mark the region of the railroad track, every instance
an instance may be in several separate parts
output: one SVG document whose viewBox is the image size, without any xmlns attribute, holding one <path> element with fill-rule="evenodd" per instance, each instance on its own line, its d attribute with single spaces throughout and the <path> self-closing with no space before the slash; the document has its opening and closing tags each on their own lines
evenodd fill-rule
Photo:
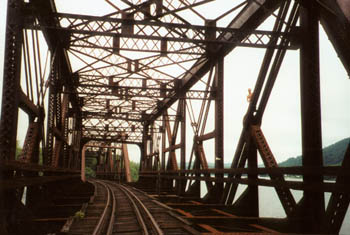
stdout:
<svg viewBox="0 0 350 235">
<path fill-rule="evenodd" d="M 102 234 L 106 234 L 105 232 L 106 222 L 112 212 L 114 202 L 113 195 L 109 188 L 104 184 L 97 181 L 89 181 L 95 186 L 95 192 L 91 199 L 89 204 L 84 211 L 78 212 L 81 214 L 76 214 L 74 221 L 66 233 L 74 235 L 91 234 L 95 235 Z"/>
<path fill-rule="evenodd" d="M 122 185 L 111 183 L 109 183 L 108 186 L 114 193 L 117 197 L 118 211 L 116 211 L 117 218 L 114 224 L 111 223 L 108 229 L 111 233 L 107 233 L 108 235 L 113 234 L 123 233 L 130 232 L 139 232 L 146 235 L 151 234 L 163 235 L 164 233 L 155 219 L 152 214 L 140 199 L 136 196 L 134 192 Z M 137 221 L 137 223 L 134 222 Z"/>
<path fill-rule="evenodd" d="M 84 218 L 80 219 L 74 223 L 68 233 L 73 235 L 88 234 L 98 235 L 103 234 L 109 235 L 114 234 L 142 234 L 146 235 L 151 234 L 159 235 L 168 234 L 197 234 L 197 232 L 190 227 L 188 223 L 168 210 L 172 210 L 171 209 L 154 200 L 139 190 L 109 181 L 95 180 L 90 181 L 95 185 L 96 193 L 92 204 L 87 207 Z"/>
</svg>

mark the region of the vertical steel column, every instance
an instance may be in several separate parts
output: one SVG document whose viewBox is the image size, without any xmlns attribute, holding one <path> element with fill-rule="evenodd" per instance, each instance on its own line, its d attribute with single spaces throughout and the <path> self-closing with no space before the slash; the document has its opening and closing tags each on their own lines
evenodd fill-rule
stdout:
<svg viewBox="0 0 350 235">
<path fill-rule="evenodd" d="M 256 185 L 248 185 L 249 197 L 249 214 L 250 216 L 259 217 L 259 201 L 258 186 Z M 257 169 L 258 167 L 258 160 L 257 149 L 254 143 L 253 139 L 250 134 L 251 133 L 247 133 L 248 143 L 247 149 L 248 148 L 247 152 L 248 156 L 247 155 L 248 164 L 248 168 L 251 169 Z M 255 174 L 248 174 L 248 179 L 251 180 L 257 181 L 259 175 Z"/>
<path fill-rule="evenodd" d="M 124 162 L 124 167 L 125 169 L 124 168 L 126 182 L 132 182 L 130 168 L 130 163 L 128 151 L 127 144 L 123 143 L 122 146 L 122 151 Z"/>
<path fill-rule="evenodd" d="M 319 167 L 323 166 L 322 153 L 321 111 L 320 96 L 319 52 L 319 40 L 318 17 L 318 7 L 316 1 L 302 1 L 300 24 L 302 30 L 302 34 L 300 53 L 300 74 L 301 114 L 302 136 L 302 163 L 304 167 Z M 304 190 L 304 199 L 302 205 L 302 216 L 306 217 L 302 230 L 307 233 L 320 233 L 325 230 L 322 229 L 325 214 L 324 197 L 324 192 L 312 192 Z M 323 177 L 321 173 L 318 175 L 308 176 L 304 176 L 303 179 L 306 185 L 321 183 L 323 182 Z"/>
<path fill-rule="evenodd" d="M 147 144 L 148 134 L 149 126 L 147 125 L 145 125 L 143 129 L 143 134 L 141 148 L 141 157 L 140 172 L 146 170 L 147 170 L 147 148 L 148 150 Z"/>
<path fill-rule="evenodd" d="M 74 164 L 73 168 L 78 168 L 78 164 L 75 164 L 79 162 L 80 154 L 79 156 L 81 145 L 83 144 L 82 135 L 82 119 L 80 111 L 76 110 L 75 112 L 74 121 L 74 130 L 76 130 L 72 133 L 75 133 L 74 144 L 74 156 L 75 154 L 74 160 Z"/>
<path fill-rule="evenodd" d="M 23 1 L 8 0 L 5 42 L 4 64 L 3 81 L 3 87 L 1 111 L 0 130 L 0 181 L 13 176 L 13 171 L 6 171 L 3 167 L 2 161 L 7 160 L 14 160 L 16 155 L 17 121 L 18 123 L 18 110 L 20 94 L 21 61 L 23 39 L 22 28 L 23 30 L 22 13 Z M 8 191 L 0 190 L 0 234 L 8 234 L 7 227 L 8 220 L 12 217 L 15 197 L 16 199 L 15 191 Z"/>
<path fill-rule="evenodd" d="M 249 185 L 245 190 L 233 204 L 235 212 L 241 216 L 259 217 L 258 185 Z M 257 150 L 252 136 L 248 130 L 244 134 L 246 140 L 243 149 L 241 160 L 238 168 L 243 168 L 247 160 L 248 162 L 248 169 L 256 169 L 258 165 L 257 162 Z M 256 181 L 258 177 L 257 174 L 252 174 L 248 173 L 248 180 Z M 236 186 L 232 189 L 235 195 L 237 188 Z M 234 199 L 229 199 L 231 203 Z M 242 177 L 237 175 L 237 179 L 238 178 Z"/>
<path fill-rule="evenodd" d="M 86 164 L 85 166 L 86 162 L 85 155 L 86 149 L 85 144 L 82 149 L 81 167 L 81 179 L 84 183 L 86 181 L 86 177 L 85 172 Z"/>
<path fill-rule="evenodd" d="M 162 144 L 161 161 L 161 170 L 164 171 L 165 171 L 166 164 L 165 161 L 165 155 L 166 141 L 165 118 L 165 113 L 163 113 L 162 120 Z"/>
<path fill-rule="evenodd" d="M 57 104 L 56 86 L 55 86 L 57 78 L 57 56 L 53 55 L 51 59 L 53 63 L 50 73 L 50 82 L 48 100 L 47 126 L 47 130 L 45 156 L 43 160 L 44 165 L 51 165 L 53 160 L 53 156 L 54 138 L 53 129 L 54 127 Z"/>
<path fill-rule="evenodd" d="M 152 123 L 150 131 L 150 137 L 151 137 L 149 142 L 148 142 L 150 146 L 149 147 L 150 151 L 148 155 L 147 161 L 148 169 L 151 170 L 153 169 L 153 165 L 154 151 L 153 146 L 154 142 L 153 137 L 154 139 L 154 134 L 153 130 L 154 126 L 154 123 Z"/>
<path fill-rule="evenodd" d="M 224 59 L 223 57 L 218 60 L 216 67 L 215 84 L 216 89 L 215 106 L 215 169 L 224 169 L 224 130 L 223 132 L 224 124 Z M 218 197 L 222 195 L 223 191 L 223 183 L 215 183 L 216 192 Z M 223 178 L 223 174 L 215 174 L 215 178 Z"/>
<path fill-rule="evenodd" d="M 181 102 L 181 138 L 180 143 L 181 147 L 180 162 L 180 168 L 181 170 L 185 170 L 186 168 L 186 101 L 187 100 L 183 99 L 178 102 Z M 180 180 L 179 191 L 179 193 L 180 195 L 184 193 L 185 192 L 186 184 L 186 180 L 182 180 L 184 179 Z M 183 177 L 186 175 L 183 173 L 182 173 L 179 175 Z"/>
<path fill-rule="evenodd" d="M 109 148 L 108 151 L 109 168 L 109 172 L 114 172 L 114 161 L 113 157 L 112 148 Z"/>
<path fill-rule="evenodd" d="M 63 130 L 64 134 L 64 139 L 66 140 L 63 144 L 63 166 L 64 168 L 68 168 L 68 164 L 69 158 L 70 146 L 66 143 L 68 142 L 69 128 L 69 117 L 65 117 Z"/>
<path fill-rule="evenodd" d="M 23 37 L 22 33 L 23 25 L 22 18 L 23 12 L 22 14 L 23 1 L 19 1 L 9 0 L 8 2 L 6 27 L 5 44 L 4 64 L 3 85 L 0 130 L 0 160 L 10 159 L 15 160 L 16 150 L 17 127 L 18 117 L 18 110 L 20 95 L 21 60 Z"/>
</svg>

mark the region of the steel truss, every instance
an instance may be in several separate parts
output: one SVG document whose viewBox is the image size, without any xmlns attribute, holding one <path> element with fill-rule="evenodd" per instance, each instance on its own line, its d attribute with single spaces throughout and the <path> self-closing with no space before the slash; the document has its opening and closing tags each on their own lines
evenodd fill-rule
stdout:
<svg viewBox="0 0 350 235">
<path fill-rule="evenodd" d="M 159 194 L 163 192 L 175 194 L 181 200 L 197 199 L 204 203 L 230 207 L 233 214 L 253 218 L 259 217 L 259 201 L 258 186 L 274 187 L 287 218 L 273 223 L 260 217 L 259 223 L 283 232 L 302 233 L 339 233 L 350 201 L 350 191 L 346 184 L 350 179 L 350 142 L 341 167 L 324 167 L 322 161 L 321 119 L 318 29 L 321 22 L 346 70 L 350 75 L 350 24 L 343 11 L 336 1 L 320 0 L 298 1 L 286 0 L 282 1 L 266 0 L 238 1 L 215 19 L 206 18 L 197 7 L 208 5 L 213 0 L 106 0 L 113 12 L 103 16 L 71 14 L 57 11 L 53 0 L 8 0 L 0 132 L 1 181 L 2 185 L 0 211 L 1 234 L 8 234 L 15 225 L 6 218 L 14 211 L 23 193 L 23 187 L 27 185 L 28 208 L 35 208 L 41 196 L 47 193 L 42 185 L 79 177 L 79 171 L 85 176 L 85 156 L 98 157 L 97 177 L 131 182 L 130 163 L 127 144 L 135 144 L 141 148 L 139 184 L 147 184 Z M 261 128 L 264 112 L 287 50 L 300 50 L 300 67 L 303 167 L 279 168 Z M 248 109 L 244 118 L 242 131 L 230 169 L 224 169 L 224 59 L 231 51 L 240 46 L 266 49 L 265 54 Z M 16 153 L 19 111 L 23 111 L 28 117 L 27 133 L 20 154 Z M 271 31 L 257 29 L 269 17 L 275 21 Z M 283 177 L 287 174 L 303 175 L 303 182 L 290 182 Z M 303 198 L 297 203 L 290 189 L 303 190 Z M 249 185 L 245 191 L 234 201 L 239 184 Z M 328 205 L 324 207 L 324 191 L 333 193 Z M 322 182 L 325 175 L 336 176 L 336 183 Z M 207 231 L 218 231 L 214 221 L 212 226 L 202 226 Z M 214 144 L 213 154 L 205 150 L 211 140 Z M 207 194 L 201 198 L 201 182 L 205 183 Z M 192 17 L 197 17 L 204 21 L 202 25 L 191 22 Z M 266 167 L 257 168 L 259 155 Z M 222 27 L 222 18 L 229 18 L 229 24 Z M 269 174 L 270 180 L 258 178 L 262 174 Z M 193 134 L 193 141 L 189 147 L 188 133 Z M 213 159 L 214 168 L 209 168 L 208 159 Z"/>
</svg>

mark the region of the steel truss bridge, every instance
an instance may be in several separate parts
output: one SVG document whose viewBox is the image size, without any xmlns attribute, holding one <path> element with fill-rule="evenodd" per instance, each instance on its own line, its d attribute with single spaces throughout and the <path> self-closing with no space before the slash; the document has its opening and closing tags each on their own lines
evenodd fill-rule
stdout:
<svg viewBox="0 0 350 235">
<path fill-rule="evenodd" d="M 253 0 L 224 2 L 228 7 L 215 17 L 208 17 L 202 9 L 213 7 L 213 0 L 97 0 L 95 8 L 102 4 L 110 10 L 104 15 L 84 15 L 59 11 L 54 0 L 8 0 L 5 44 L 0 133 L 1 197 L 0 202 L 1 234 L 20 234 L 18 224 L 29 227 L 35 222 L 45 227 L 50 219 L 36 219 L 34 214 L 54 208 L 51 201 L 81 176 L 84 180 L 85 155 L 94 155 L 98 157 L 97 178 L 131 182 L 128 144 L 136 144 L 140 149 L 139 181 L 135 185 L 162 198 L 171 197 L 184 206 L 189 199 L 201 202 L 190 206 L 205 209 L 217 207 L 228 209 L 220 215 L 228 220 L 238 215 L 241 221 L 257 220 L 259 224 L 281 232 L 304 233 L 339 233 L 350 201 L 349 173 L 350 163 L 350 144 L 348 146 L 341 166 L 323 166 L 322 158 L 319 44 L 319 27 L 323 27 L 346 71 L 350 74 L 350 7 L 342 0 Z M 279 167 L 261 127 L 265 110 L 287 50 L 297 50 L 300 54 L 300 93 L 302 136 L 302 167 Z M 233 160 L 230 168 L 224 166 L 224 58 L 238 47 L 258 48 L 265 51 L 234 156 L 225 156 Z M 273 187 L 284 210 L 286 219 L 270 219 L 259 217 L 259 186 Z M 18 132 L 24 128 L 18 120 L 24 112 L 28 120 L 25 139 L 21 151 L 16 153 Z M 211 217 L 199 221 L 210 232 L 222 232 Z M 257 29 L 267 18 L 274 23 L 270 30 Z M 302 190 L 303 197 L 298 203 L 290 190 Z M 302 181 L 288 181 L 284 175 L 301 175 Z M 238 185 L 247 185 L 246 189 L 235 201 Z M 209 153 L 205 147 L 211 140 L 215 150 Z M 337 177 L 335 182 L 324 182 L 324 176 Z M 206 156 L 214 156 L 215 164 L 211 168 Z M 324 192 L 332 193 L 329 202 L 325 205 Z M 24 189 L 26 193 L 26 205 L 20 204 Z M 263 161 L 264 167 L 258 167 L 258 157 Z M 201 197 L 203 186 L 207 194 Z M 208 131 L 210 124 L 214 129 Z M 268 179 L 259 176 L 268 175 Z"/>
</svg>

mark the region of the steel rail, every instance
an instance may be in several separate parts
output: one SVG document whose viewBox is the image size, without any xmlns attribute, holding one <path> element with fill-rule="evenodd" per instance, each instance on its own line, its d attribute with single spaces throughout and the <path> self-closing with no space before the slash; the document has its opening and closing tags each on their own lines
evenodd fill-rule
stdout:
<svg viewBox="0 0 350 235">
<path fill-rule="evenodd" d="M 115 194 L 113 190 L 110 185 L 106 184 L 106 185 L 109 189 L 112 195 L 113 202 L 111 214 L 109 222 L 107 231 L 106 235 L 112 235 L 113 231 L 113 227 L 115 219 L 116 203 L 116 199 Z"/>
<path fill-rule="evenodd" d="M 130 194 L 136 200 L 148 217 L 150 219 L 152 228 L 153 228 L 154 232 L 156 232 L 156 234 L 163 235 L 164 233 L 161 229 L 156 221 L 150 212 L 138 197 L 130 190 L 126 187 L 122 185 L 117 185 L 123 190 L 124 190 Z"/>
<path fill-rule="evenodd" d="M 117 187 L 119 187 L 130 200 L 135 207 L 135 211 L 138 211 L 140 214 L 139 208 L 136 204 L 135 201 L 136 201 L 148 217 L 151 223 L 152 230 L 157 234 L 162 235 L 164 235 L 164 233 L 160 227 L 159 226 L 155 219 L 147 208 L 137 196 L 130 190 L 126 187 L 122 185 L 114 183 L 113 184 Z M 148 231 L 146 226 L 145 234 L 148 234 Z M 141 216 L 140 218 L 143 220 L 143 219 Z"/>
<path fill-rule="evenodd" d="M 134 208 L 134 211 L 136 215 L 137 219 L 139 223 L 142 228 L 143 232 L 144 235 L 149 235 L 148 230 L 144 220 L 138 207 L 133 199 L 129 193 L 118 185 L 114 183 L 112 184 L 116 187 L 120 187 L 118 188 L 127 196 L 129 200 L 132 204 Z"/>
<path fill-rule="evenodd" d="M 102 185 L 106 188 L 107 192 L 107 202 L 103 212 L 92 234 L 93 235 L 97 235 L 102 234 L 103 230 L 102 232 L 104 222 L 107 218 L 108 213 L 108 209 L 111 203 L 111 197 L 112 192 L 110 192 L 110 188 L 104 183 L 100 181 L 95 181 L 98 183 Z M 114 205 L 115 203 L 115 201 L 112 202 Z"/>
</svg>

